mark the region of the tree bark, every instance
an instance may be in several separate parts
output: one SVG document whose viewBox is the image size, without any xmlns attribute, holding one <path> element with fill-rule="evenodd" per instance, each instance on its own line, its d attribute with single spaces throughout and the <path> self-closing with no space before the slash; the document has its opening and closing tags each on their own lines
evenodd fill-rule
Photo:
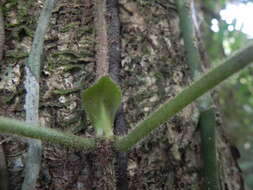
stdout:
<svg viewBox="0 0 253 190">
<path fill-rule="evenodd" d="M 125 114 L 128 132 L 134 124 L 141 120 L 167 99 L 173 97 L 191 82 L 190 72 L 186 63 L 179 25 L 179 18 L 171 1 L 161 1 L 119 0 L 119 10 L 121 30 L 121 68 L 118 72 L 123 93 L 122 109 Z M 85 117 L 80 102 L 80 94 L 75 91 L 64 95 L 55 93 L 56 89 L 62 91 L 78 88 L 84 89 L 92 85 L 96 79 L 95 48 L 96 39 L 94 29 L 94 5 L 92 0 L 75 0 L 71 3 L 66 0 L 62 0 L 57 2 L 49 27 L 45 44 L 45 59 L 40 83 L 41 91 L 40 121 L 47 126 L 84 136 L 91 136 L 96 134 Z M 168 189 L 172 190 L 203 189 L 202 166 L 200 139 L 197 127 L 198 112 L 195 104 L 191 104 L 179 114 L 155 131 L 129 152 L 128 169 L 129 189 Z M 86 189 L 108 189 L 115 185 L 115 178 L 110 181 L 103 180 L 103 175 L 112 175 L 111 168 L 102 170 L 103 163 L 112 162 L 113 153 L 100 147 L 95 154 L 61 147 L 44 142 L 44 148 L 41 172 L 36 189 L 40 190 L 55 189 L 77 190 Z M 230 144 L 224 134 L 220 123 L 217 135 L 220 179 L 222 189 L 239 190 L 243 189 L 240 170 L 230 148 Z M 7 57 L 5 63 L 13 67 L 14 81 L 10 87 L 7 78 L 4 86 L 0 80 L 0 91 L 3 96 L 15 95 L 9 105 L 1 99 L 7 109 L 0 109 L 0 115 L 11 116 L 19 119 L 24 117 L 22 107 L 24 94 L 17 92 L 22 80 L 23 65 L 25 58 Z M 10 181 L 15 181 L 15 185 L 10 185 L 10 190 L 20 189 L 22 178 L 22 167 L 18 171 L 16 165 L 18 161 L 22 162 L 24 146 L 20 139 L 12 138 L 5 146 L 22 153 L 13 156 L 10 150 L 6 152 L 10 175 Z M 33 3 L 28 7 L 32 14 L 26 17 L 21 14 L 20 6 L 13 5 L 12 9 L 16 10 L 17 24 L 11 28 L 6 28 L 6 31 L 17 29 L 25 22 L 34 23 L 26 26 L 30 31 L 34 30 L 40 5 L 39 3 Z M 27 48 L 32 39 L 27 33 L 23 35 L 13 33 L 7 33 L 6 39 L 10 39 L 6 46 L 6 54 L 16 51 L 19 54 Z M 7 9 L 6 22 L 14 22 L 11 10 Z M 15 41 L 18 35 L 20 41 Z"/>
</svg>

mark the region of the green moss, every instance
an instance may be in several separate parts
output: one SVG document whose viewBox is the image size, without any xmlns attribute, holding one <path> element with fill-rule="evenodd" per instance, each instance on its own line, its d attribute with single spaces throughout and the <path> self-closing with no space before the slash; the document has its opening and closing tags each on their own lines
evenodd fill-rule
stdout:
<svg viewBox="0 0 253 190">
<path fill-rule="evenodd" d="M 62 89 L 54 90 L 53 93 L 59 95 L 66 95 L 71 94 L 77 92 L 81 90 L 81 88 L 74 88 L 70 89 Z"/>
<path fill-rule="evenodd" d="M 21 51 L 23 50 L 10 50 L 12 51 L 7 51 L 6 53 L 6 57 L 11 59 L 20 60 L 24 59 L 28 57 L 28 53 L 26 52 Z"/>
<path fill-rule="evenodd" d="M 79 70 L 83 70 L 84 66 L 85 65 L 79 64 L 68 64 L 63 66 L 64 68 L 64 72 L 69 72 Z"/>
<path fill-rule="evenodd" d="M 93 54 L 88 51 L 77 52 L 70 50 L 64 50 L 66 51 L 57 52 L 52 55 L 52 58 L 55 60 L 57 60 L 57 63 L 69 65 L 72 64 L 78 64 L 78 65 L 86 63 L 94 62 L 94 58 Z M 70 69 L 70 70 L 74 68 L 73 66 L 71 69 L 71 66 L 66 70 Z"/>
<path fill-rule="evenodd" d="M 76 124 L 79 122 L 80 122 L 80 115 L 75 115 L 74 117 L 67 120 L 63 120 L 65 121 L 61 123 L 61 127 L 66 128 L 70 128 L 71 125 Z"/>
<path fill-rule="evenodd" d="M 137 1 L 141 6 L 150 7 L 151 7 L 155 4 L 156 0 L 137 0 Z"/>
<path fill-rule="evenodd" d="M 77 26 L 81 25 L 80 24 L 79 22 L 73 22 L 65 26 L 61 29 L 60 28 L 60 32 L 64 33 L 69 31 Z"/>
</svg>

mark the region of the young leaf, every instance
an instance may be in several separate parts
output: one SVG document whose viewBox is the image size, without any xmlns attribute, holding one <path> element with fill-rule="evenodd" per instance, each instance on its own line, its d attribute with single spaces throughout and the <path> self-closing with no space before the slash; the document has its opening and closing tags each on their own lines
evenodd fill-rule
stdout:
<svg viewBox="0 0 253 190">
<path fill-rule="evenodd" d="M 111 80 L 110 77 L 106 76 L 98 80 L 96 84 L 82 92 L 82 103 L 83 107 L 92 123 L 93 127 L 95 127 L 97 135 L 100 136 L 104 135 L 104 136 L 108 137 L 113 136 L 113 129 L 112 129 L 116 113 L 120 105 L 121 101 L 121 91 L 120 87 Z"/>
</svg>

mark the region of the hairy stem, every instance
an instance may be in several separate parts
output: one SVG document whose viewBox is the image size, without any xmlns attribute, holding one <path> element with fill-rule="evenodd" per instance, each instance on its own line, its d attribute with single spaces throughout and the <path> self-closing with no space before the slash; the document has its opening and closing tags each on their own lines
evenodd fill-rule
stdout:
<svg viewBox="0 0 253 190">
<path fill-rule="evenodd" d="M 96 140 L 93 138 L 85 138 L 61 132 L 50 128 L 42 127 L 37 124 L 28 124 L 24 122 L 15 120 L 10 118 L 0 117 L 0 131 L 4 133 L 14 134 L 26 137 L 38 139 L 55 144 L 59 144 L 64 146 L 78 149 L 83 150 L 95 149 L 96 147 Z"/>
<path fill-rule="evenodd" d="M 235 53 L 217 67 L 213 69 L 180 93 L 174 98 L 170 100 L 163 105 L 157 110 L 150 114 L 146 119 L 141 122 L 127 135 L 123 137 L 119 138 L 115 141 L 114 146 L 117 150 L 122 151 L 127 151 L 149 134 L 156 128 L 168 120 L 178 112 L 202 95 L 236 72 L 243 68 L 247 65 L 253 61 L 253 43 Z M 63 133 L 55 131 L 55 130 L 38 127 L 35 127 L 39 125 L 33 125 L 6 118 L 0 117 L 0 132 L 4 132 L 43 140 L 55 143 L 82 149 L 95 148 L 96 144 L 94 139 L 81 138 L 73 135 L 64 135 Z"/>
<path fill-rule="evenodd" d="M 145 119 L 139 123 L 137 125 L 129 134 L 121 138 L 117 141 L 115 145 L 117 149 L 126 151 L 130 149 L 137 143 L 166 121 L 180 111 L 189 104 L 205 93 L 236 72 L 243 68 L 247 65 L 253 61 L 253 43 L 238 51 L 230 57 L 217 67 L 213 69 L 180 93 L 174 98 L 162 105 L 159 109 L 152 113 Z"/>
</svg>

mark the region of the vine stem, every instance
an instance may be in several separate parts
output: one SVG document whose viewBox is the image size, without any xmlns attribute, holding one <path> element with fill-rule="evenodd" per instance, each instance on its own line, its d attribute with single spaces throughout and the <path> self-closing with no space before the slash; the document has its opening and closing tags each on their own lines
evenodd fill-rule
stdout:
<svg viewBox="0 0 253 190">
<path fill-rule="evenodd" d="M 35 124 L 39 123 L 39 84 L 40 76 L 41 58 L 43 51 L 44 38 L 52 11 L 54 6 L 54 0 L 47 0 L 45 3 L 39 19 L 34 38 L 31 51 L 29 55 L 25 69 L 26 71 L 26 78 L 25 83 L 26 95 L 25 100 L 26 122 L 29 123 Z M 42 144 L 40 140 L 32 139 L 28 139 L 28 151 L 26 160 L 25 171 L 25 175 L 24 180 L 22 186 L 22 190 L 34 190 L 35 188 L 40 169 L 42 152 Z"/>
<path fill-rule="evenodd" d="M 184 108 L 209 90 L 213 88 L 221 82 L 253 61 L 253 42 L 246 47 L 238 51 L 232 55 L 226 60 L 221 64 L 201 77 L 200 79 L 194 82 L 187 88 L 180 93 L 174 98 L 168 101 L 164 104 L 158 109 L 152 113 L 145 119 L 137 124 L 131 132 L 127 135 L 121 138 L 116 142 L 115 147 L 120 150 L 126 151 L 131 149 L 134 145 L 144 138 L 154 130 Z"/>
<path fill-rule="evenodd" d="M 218 167 L 216 155 L 216 127 L 215 110 L 212 108 L 209 109 L 201 112 L 199 121 L 199 125 L 201 133 L 201 142 L 202 154 L 204 166 L 203 170 L 204 176 L 204 188 L 207 190 L 218 190 L 220 189 L 218 171 Z"/>
<path fill-rule="evenodd" d="M 123 137 L 116 138 L 115 142 L 113 142 L 115 149 L 121 151 L 129 151 L 133 146 L 139 142 L 154 130 L 184 108 L 209 90 L 213 88 L 230 76 L 246 66 L 253 61 L 253 43 L 250 43 L 248 46 L 238 51 L 232 55 L 221 64 L 201 77 L 201 78 L 193 83 L 174 98 L 168 101 L 155 111 L 148 116 L 147 118 L 136 125 L 133 130 Z M 67 135 L 52 129 L 50 129 L 33 124 L 29 124 L 8 118 L 0 117 L 0 132 L 15 134 L 27 137 L 40 139 L 54 143 L 60 144 L 74 148 L 86 149 L 96 148 L 96 141 L 93 139 L 83 138 L 73 135 Z"/>
<path fill-rule="evenodd" d="M 208 93 L 197 101 L 198 110 L 200 112 L 198 125 L 200 129 L 201 144 L 202 150 L 203 167 L 204 175 L 204 189 L 211 190 L 220 190 L 219 181 L 219 174 L 217 165 L 216 144 L 216 124 L 215 111 L 212 107 L 213 101 L 210 93 Z M 197 41 L 197 37 L 198 27 L 195 27 L 196 31 L 194 29 L 193 18 L 197 16 L 193 14 L 194 5 L 192 0 L 178 0 L 175 1 L 178 12 L 180 19 L 180 26 L 184 42 L 185 49 L 186 53 L 186 61 L 190 68 L 193 80 L 196 80 L 202 71 L 201 66 L 202 62 L 200 58 L 199 51 L 198 47 L 194 44 L 201 44 L 201 41 Z"/>
<path fill-rule="evenodd" d="M 64 146 L 81 150 L 84 149 L 90 150 L 96 148 L 96 141 L 98 141 L 94 138 L 86 138 L 66 133 L 61 132 L 53 129 L 44 127 L 37 124 L 29 124 L 25 122 L 12 119 L 3 117 L 0 117 L 0 131 L 4 133 L 14 134 L 22 136 L 31 138 L 38 139 L 54 144 L 59 144 Z"/>
<path fill-rule="evenodd" d="M 180 20 L 180 27 L 182 34 L 182 35 L 184 42 L 186 57 L 186 61 L 189 66 L 191 73 L 192 77 L 195 78 L 199 75 L 199 71 L 201 70 L 200 61 L 201 63 L 200 57 L 198 51 L 197 42 L 195 38 L 194 40 L 194 32 L 191 14 L 191 0 L 175 0 L 176 7 L 178 11 L 178 13 Z"/>
</svg>

